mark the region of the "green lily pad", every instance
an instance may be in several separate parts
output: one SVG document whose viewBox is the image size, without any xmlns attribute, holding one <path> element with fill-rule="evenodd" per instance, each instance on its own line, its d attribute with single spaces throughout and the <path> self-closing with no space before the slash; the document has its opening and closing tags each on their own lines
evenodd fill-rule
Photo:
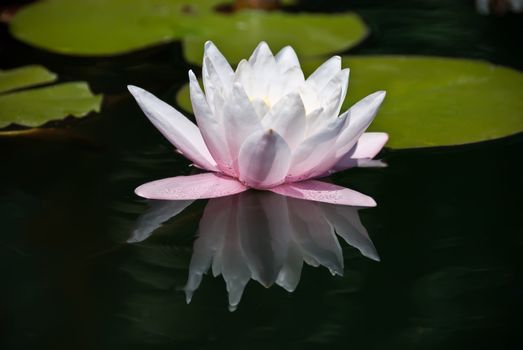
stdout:
<svg viewBox="0 0 523 350">
<path fill-rule="evenodd" d="M 48 86 L 34 88 L 27 90 L 8 92 L 14 89 L 25 88 L 39 84 L 55 81 L 56 76 L 52 73 L 39 66 L 29 66 L 6 71 L 0 71 L 0 129 L 11 124 L 16 124 L 31 127 L 39 126 L 51 120 L 59 119 L 69 116 L 81 117 L 92 111 L 99 111 L 102 95 L 95 96 L 91 93 L 87 84 L 83 82 L 71 82 Z"/>
<path fill-rule="evenodd" d="M 201 12 L 205 12 L 224 0 L 200 0 L 196 1 L 182 0 L 84 0 L 80 1 L 62 0 L 48 0 L 34 3 L 25 7 L 16 14 L 10 23 L 10 31 L 18 39 L 34 46 L 60 53 L 76 55 L 110 55 L 119 54 L 178 39 L 185 33 L 185 23 L 195 22 L 191 19 Z"/>
<path fill-rule="evenodd" d="M 217 5 L 227 0 L 84 0 L 80 1 L 62 0 L 44 0 L 29 5 L 17 12 L 10 24 L 10 30 L 14 37 L 33 46 L 62 54 L 95 56 L 120 54 L 171 41 L 183 39 L 185 56 L 192 63 L 200 64 L 204 41 L 212 40 L 227 53 L 231 60 L 237 62 L 248 55 L 260 40 L 267 40 L 276 49 L 289 44 L 294 46 L 301 55 L 314 56 L 348 49 L 366 36 L 367 30 L 361 19 L 356 14 L 327 15 L 282 13 L 278 12 L 250 11 L 243 11 L 233 14 L 226 14 L 210 11 Z"/>
<path fill-rule="evenodd" d="M 37 85 L 54 81 L 56 79 L 56 75 L 50 72 L 43 67 L 39 66 L 27 66 L 8 70 L 0 70 L 0 93 L 24 87 L 27 87 Z"/>
<path fill-rule="evenodd" d="M 212 40 L 231 63 L 238 63 L 241 59 L 249 57 L 254 49 L 260 41 L 266 41 L 274 52 L 290 44 L 296 51 L 300 57 L 322 56 L 331 53 L 345 51 L 362 41 L 367 35 L 367 29 L 360 17 L 352 13 L 347 13 L 334 15 L 310 14 L 291 14 L 279 12 L 243 11 L 228 16 L 218 15 L 207 15 L 204 19 L 204 23 L 199 32 L 186 35 L 183 39 L 184 54 L 187 61 L 194 64 L 201 65 L 205 40 Z"/>
<path fill-rule="evenodd" d="M 358 57 L 343 57 L 343 66 L 352 68 L 348 96 L 344 104 L 345 109 L 372 92 L 379 90 L 387 90 L 387 96 L 381 109 L 369 130 L 387 132 L 391 135 L 387 146 L 393 148 L 413 148 L 464 144 L 503 137 L 523 131 L 523 73 L 512 69 L 474 60 L 429 57 L 381 56 L 362 56 Z M 191 111 L 188 88 L 184 86 L 177 94 L 177 102 L 184 110 Z M 308 60 L 301 63 L 304 70 L 308 75 L 321 64 L 322 60 Z"/>
</svg>

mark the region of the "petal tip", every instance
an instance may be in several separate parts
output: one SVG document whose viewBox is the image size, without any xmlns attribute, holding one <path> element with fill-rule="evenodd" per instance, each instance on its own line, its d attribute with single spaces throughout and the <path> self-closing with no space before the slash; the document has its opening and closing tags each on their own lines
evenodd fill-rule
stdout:
<svg viewBox="0 0 523 350">
<path fill-rule="evenodd" d="M 367 198 L 364 204 L 367 207 L 376 207 L 377 205 L 376 201 L 371 197 L 367 196 Z"/>
<path fill-rule="evenodd" d="M 144 92 L 145 90 L 137 86 L 131 85 L 127 85 L 127 88 L 130 93 L 134 96 L 136 96 Z"/>
<path fill-rule="evenodd" d="M 190 85 L 195 85 L 195 84 L 199 86 L 199 84 L 198 80 L 196 76 L 192 70 L 190 70 L 188 71 L 189 81 Z"/>
<path fill-rule="evenodd" d="M 134 192 L 137 196 L 148 199 L 152 199 L 150 198 L 149 198 L 144 190 L 144 186 L 142 185 L 135 188 Z"/>
</svg>

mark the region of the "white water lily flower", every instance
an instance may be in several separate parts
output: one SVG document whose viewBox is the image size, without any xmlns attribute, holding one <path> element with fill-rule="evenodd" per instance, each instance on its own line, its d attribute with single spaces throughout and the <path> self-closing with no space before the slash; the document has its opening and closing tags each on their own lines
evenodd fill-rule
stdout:
<svg viewBox="0 0 523 350">
<path fill-rule="evenodd" d="M 341 58 L 337 55 L 328 60 L 306 79 L 293 49 L 287 46 L 274 56 L 265 42 L 260 43 L 248 60 L 242 60 L 234 70 L 212 42 L 206 42 L 203 64 L 203 76 L 204 94 L 193 71 L 189 72 L 191 100 L 198 127 L 175 109 L 141 88 L 133 86 L 128 87 L 147 117 L 178 150 L 198 167 L 210 172 L 191 176 L 181 176 L 154 181 L 138 187 L 135 192 L 142 197 L 153 199 L 181 200 L 218 197 L 238 193 L 251 188 L 266 190 L 293 197 L 347 205 L 374 206 L 374 199 L 350 189 L 314 180 L 337 171 L 364 164 L 372 164 L 371 159 L 382 149 L 388 138 L 386 133 L 365 133 L 376 114 L 385 96 L 385 91 L 379 91 L 362 99 L 343 114 L 339 115 L 348 87 L 349 69 L 341 69 Z"/>
</svg>

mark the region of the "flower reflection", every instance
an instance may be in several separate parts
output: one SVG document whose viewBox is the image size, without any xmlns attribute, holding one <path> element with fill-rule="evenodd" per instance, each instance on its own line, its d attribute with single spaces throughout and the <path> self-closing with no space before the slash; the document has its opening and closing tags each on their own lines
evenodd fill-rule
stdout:
<svg viewBox="0 0 523 350">
<path fill-rule="evenodd" d="M 235 310 L 239 303 L 247 283 L 252 279 L 267 287 L 276 284 L 290 292 L 294 291 L 300 279 L 303 262 L 315 267 L 324 266 L 334 275 L 342 275 L 344 267 L 342 252 L 337 236 L 341 237 L 350 245 L 356 248 L 367 258 L 380 261 L 375 248 L 359 218 L 358 212 L 359 208 L 348 206 L 301 200 L 261 191 L 247 191 L 233 196 L 216 198 L 209 200 L 199 224 L 199 232 L 194 244 L 187 283 L 185 287 L 186 299 L 189 304 L 204 275 L 211 269 L 213 277 L 222 275 L 225 281 L 231 310 Z M 146 239 L 163 222 L 176 215 L 192 203 L 191 201 L 155 201 L 148 212 L 139 219 L 131 237 L 127 242 L 138 242 Z"/>
</svg>

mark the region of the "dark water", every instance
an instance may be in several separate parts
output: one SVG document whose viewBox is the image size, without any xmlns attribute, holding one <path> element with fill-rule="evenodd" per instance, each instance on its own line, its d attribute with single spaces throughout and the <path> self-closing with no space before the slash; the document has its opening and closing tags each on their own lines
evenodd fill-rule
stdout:
<svg viewBox="0 0 523 350">
<path fill-rule="evenodd" d="M 188 277 L 195 233 L 210 202 L 195 202 L 144 241 L 128 245 L 139 216 L 147 212 L 148 203 L 131 192 L 138 185 L 149 180 L 193 172 L 145 118 L 123 88 L 128 82 L 142 86 L 171 102 L 175 91 L 187 78 L 178 44 L 109 59 L 68 58 L 35 50 L 11 40 L 2 27 L 1 67 L 40 63 L 59 73 L 63 80 L 87 79 L 96 91 L 107 93 L 102 114 L 68 123 L 63 133 L 38 134 L 16 138 L 0 137 L 0 217 L 2 224 L 0 231 L 0 347 L 7 349 L 163 349 L 250 348 L 449 349 L 523 349 L 522 219 L 522 175 L 519 164 L 523 147 L 523 135 L 461 147 L 407 151 L 384 151 L 380 156 L 390 165 L 383 169 L 356 169 L 333 176 L 332 181 L 375 197 L 379 207 L 358 211 L 382 261 L 372 261 L 340 238 L 344 276 L 332 276 L 327 268 L 304 265 L 299 284 L 292 294 L 277 286 L 267 289 L 252 280 L 247 286 L 237 312 L 228 312 L 224 278 L 205 275 L 189 306 L 185 303 L 184 287 Z M 300 9 L 323 11 L 359 10 L 374 32 L 367 42 L 352 51 L 356 54 L 377 53 L 425 54 L 480 58 L 521 69 L 523 65 L 521 16 L 483 17 L 475 15 L 471 1 L 366 1 L 318 3 L 308 0 Z M 270 254 L 272 246 L 263 241 L 250 241 Z M 271 255 L 259 255 L 262 266 L 271 266 Z M 330 249 L 323 249 L 325 261 L 337 261 Z M 268 212 L 260 225 L 270 223 L 273 217 Z"/>
</svg>

